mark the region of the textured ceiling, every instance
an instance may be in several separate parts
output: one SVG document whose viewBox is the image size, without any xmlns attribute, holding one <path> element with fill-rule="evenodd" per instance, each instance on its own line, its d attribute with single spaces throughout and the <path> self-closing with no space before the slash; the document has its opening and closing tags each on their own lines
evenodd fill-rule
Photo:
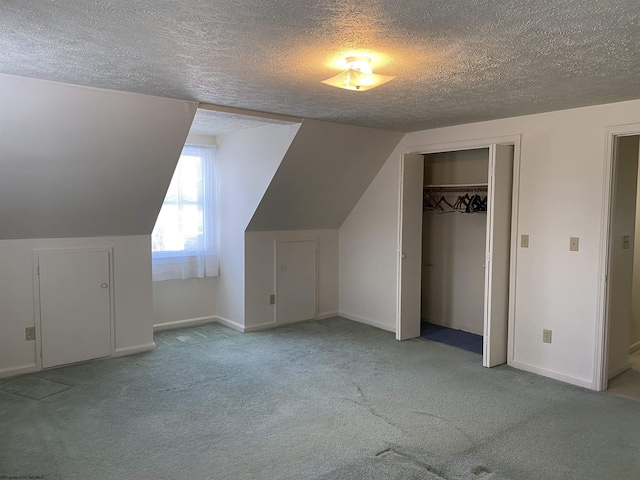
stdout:
<svg viewBox="0 0 640 480">
<path fill-rule="evenodd" d="M 3 0 L 0 4 L 0 73 L 5 73 L 204 102 L 247 109 L 357 125 L 407 131 L 635 98 L 640 97 L 640 5 L 638 0 L 376 0 L 153 0 Z M 375 73 L 398 76 L 391 83 L 367 92 L 342 91 L 319 83 L 340 71 L 332 63 L 349 52 L 375 52 L 373 63 Z"/>
<path fill-rule="evenodd" d="M 220 135 L 234 131 L 243 130 L 277 124 L 281 125 L 295 123 L 281 120 L 251 116 L 240 114 L 198 109 L 189 133 L 197 135 Z"/>
</svg>

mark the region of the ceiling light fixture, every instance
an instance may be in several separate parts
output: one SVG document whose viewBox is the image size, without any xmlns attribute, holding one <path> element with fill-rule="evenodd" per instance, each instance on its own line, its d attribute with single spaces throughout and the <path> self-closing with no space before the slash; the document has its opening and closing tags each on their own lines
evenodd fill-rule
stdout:
<svg viewBox="0 0 640 480">
<path fill-rule="evenodd" d="M 347 70 L 333 77 L 322 81 L 322 83 L 332 86 L 349 90 L 360 91 L 365 91 L 379 86 L 392 80 L 397 77 L 373 74 L 370 64 L 371 58 L 364 56 L 352 56 L 346 58 Z"/>
</svg>

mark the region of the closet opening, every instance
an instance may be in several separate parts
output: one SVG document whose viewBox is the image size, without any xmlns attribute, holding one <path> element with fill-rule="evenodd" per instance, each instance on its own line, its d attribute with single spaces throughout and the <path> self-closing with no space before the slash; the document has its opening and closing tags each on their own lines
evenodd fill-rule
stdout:
<svg viewBox="0 0 640 480">
<path fill-rule="evenodd" d="M 401 175 L 401 210 L 399 230 L 399 292 L 397 338 L 401 340 L 420 336 L 481 354 L 483 365 L 489 367 L 507 362 L 512 260 L 512 229 L 514 161 L 514 144 L 491 144 L 474 148 L 452 149 L 403 156 Z"/>
<path fill-rule="evenodd" d="M 484 328 L 484 282 L 487 218 L 489 148 L 428 154 L 424 155 L 421 292 L 421 337 L 467 350 L 482 355 Z"/>
</svg>

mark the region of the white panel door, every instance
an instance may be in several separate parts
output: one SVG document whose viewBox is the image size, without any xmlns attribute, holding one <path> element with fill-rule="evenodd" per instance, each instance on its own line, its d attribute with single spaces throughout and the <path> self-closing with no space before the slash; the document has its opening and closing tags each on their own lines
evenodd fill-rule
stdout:
<svg viewBox="0 0 640 480">
<path fill-rule="evenodd" d="M 423 208 L 424 155 L 407 154 L 403 156 L 402 162 L 400 192 L 400 214 L 398 264 L 398 314 L 396 332 L 396 339 L 402 340 L 419 337 L 420 333 L 421 320 L 420 315 L 421 309 L 422 230 Z"/>
<path fill-rule="evenodd" d="M 276 253 L 276 323 L 284 324 L 314 319 L 316 318 L 317 243 L 314 239 L 310 241 L 293 241 L 277 242 Z"/>
<path fill-rule="evenodd" d="M 485 308 L 483 365 L 490 368 L 507 362 L 509 298 L 509 283 L 513 173 L 514 147 L 510 145 L 492 145 L 490 149 L 487 218 L 487 231 L 485 277 Z"/>
<path fill-rule="evenodd" d="M 87 251 L 68 253 L 42 253 L 38 255 L 40 300 L 40 328 L 43 368 L 67 364 L 111 355 L 111 337 L 109 251 Z"/>
</svg>

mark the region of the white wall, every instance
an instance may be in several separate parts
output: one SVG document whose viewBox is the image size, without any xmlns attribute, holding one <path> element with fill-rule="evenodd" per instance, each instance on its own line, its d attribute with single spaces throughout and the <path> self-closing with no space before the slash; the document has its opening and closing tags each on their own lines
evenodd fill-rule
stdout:
<svg viewBox="0 0 640 480">
<path fill-rule="evenodd" d="M 244 245 L 245 230 L 277 169 L 300 126 L 300 124 L 286 126 L 276 125 L 229 133 L 218 137 L 217 169 L 219 185 L 219 215 L 220 235 L 219 240 L 220 262 L 220 275 L 217 280 L 216 295 L 217 316 L 239 327 L 244 325 L 245 309 L 245 249 Z"/>
<path fill-rule="evenodd" d="M 36 306 L 34 299 L 34 284 L 32 254 L 33 250 L 96 247 L 112 247 L 114 282 L 112 286 L 115 305 L 115 343 L 116 355 L 130 353 L 153 347 L 152 325 L 151 244 L 149 235 L 136 236 L 84 238 L 9 240 L 0 241 L 0 377 L 35 370 L 36 362 L 36 341 L 25 341 L 25 328 L 35 326 Z"/>
<path fill-rule="evenodd" d="M 340 316 L 372 325 L 390 331 L 395 331 L 396 323 L 397 251 L 398 231 L 399 158 L 403 143 L 401 143 L 383 166 L 339 230 L 339 312 Z"/>
<path fill-rule="evenodd" d="M 427 185 L 488 183 L 489 148 L 486 148 L 427 154 L 425 158 L 424 184 Z"/>
<path fill-rule="evenodd" d="M 598 308 L 600 253 L 602 248 L 603 190 L 606 126 L 640 123 L 640 100 L 442 128 L 407 134 L 340 229 L 340 310 L 389 326 L 395 324 L 397 270 L 396 253 L 398 218 L 398 183 L 400 152 L 418 151 L 422 146 L 493 138 L 508 135 L 522 134 L 518 233 L 530 234 L 530 248 L 517 250 L 514 347 L 514 366 L 590 388 L 594 378 L 596 323 Z M 542 344 L 542 328 L 553 329 L 553 344 Z M 580 252 L 569 252 L 570 236 L 580 237 Z"/>
<path fill-rule="evenodd" d="M 216 306 L 215 297 L 217 277 L 212 278 L 196 278 L 160 281 L 153 282 L 153 321 L 154 325 L 198 319 L 205 317 L 213 318 L 216 313 Z"/>
<path fill-rule="evenodd" d="M 338 230 L 334 230 L 313 230 L 258 232 L 245 232 L 245 252 L 246 270 L 245 327 L 249 329 L 259 327 L 273 326 L 275 322 L 275 316 L 274 305 L 270 305 L 269 298 L 271 294 L 275 294 L 275 241 L 318 240 L 318 313 L 319 319 L 337 315 L 338 311 Z"/>
</svg>

